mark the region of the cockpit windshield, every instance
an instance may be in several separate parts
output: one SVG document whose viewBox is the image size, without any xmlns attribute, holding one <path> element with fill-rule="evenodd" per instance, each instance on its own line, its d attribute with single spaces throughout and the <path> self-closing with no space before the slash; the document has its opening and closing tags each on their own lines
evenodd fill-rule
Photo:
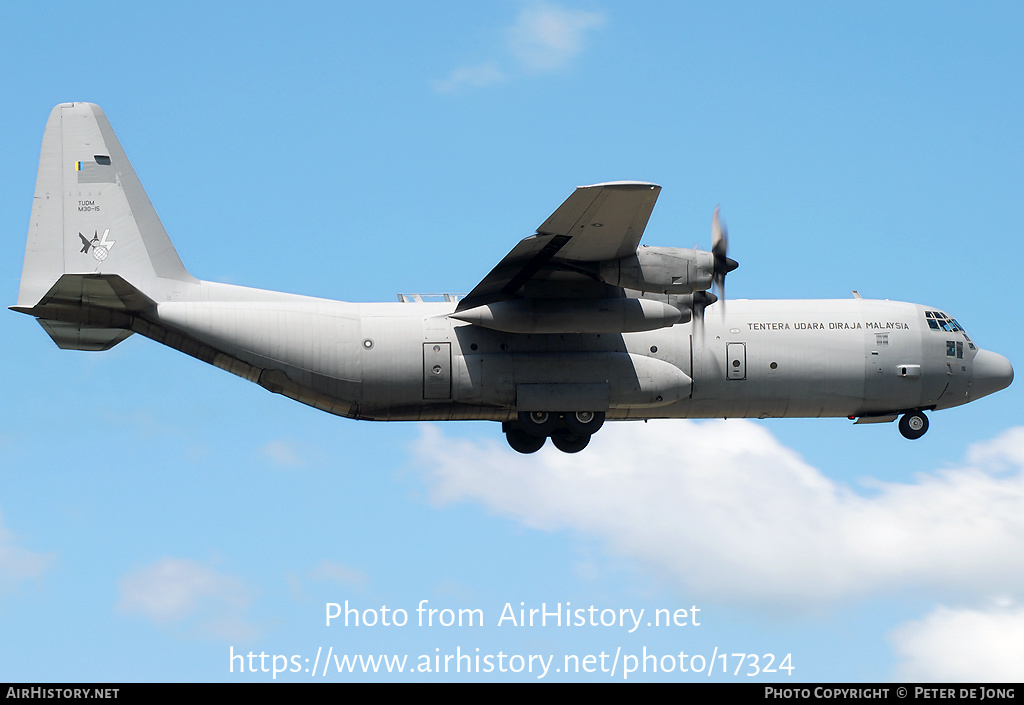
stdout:
<svg viewBox="0 0 1024 705">
<path fill-rule="evenodd" d="M 962 327 L 955 319 L 940 311 L 925 311 L 925 319 L 930 329 L 934 331 L 938 331 L 950 333 L 960 333 L 966 341 L 972 350 L 977 349 Z M 948 346 L 953 345 L 954 341 L 947 341 Z"/>
</svg>

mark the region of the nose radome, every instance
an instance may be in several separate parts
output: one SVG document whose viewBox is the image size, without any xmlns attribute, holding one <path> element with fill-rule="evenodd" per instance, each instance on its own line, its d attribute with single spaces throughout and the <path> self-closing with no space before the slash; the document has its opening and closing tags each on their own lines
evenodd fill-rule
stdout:
<svg viewBox="0 0 1024 705">
<path fill-rule="evenodd" d="M 970 389 L 970 397 L 974 399 L 994 393 L 1010 385 L 1013 379 L 1013 369 L 1008 359 L 1002 355 L 983 349 L 978 351 L 973 363 L 973 377 Z"/>
</svg>

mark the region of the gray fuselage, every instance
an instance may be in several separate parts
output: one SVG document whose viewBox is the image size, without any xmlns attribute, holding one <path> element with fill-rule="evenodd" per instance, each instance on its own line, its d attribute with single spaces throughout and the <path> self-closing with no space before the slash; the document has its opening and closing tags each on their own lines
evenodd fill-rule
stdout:
<svg viewBox="0 0 1024 705">
<path fill-rule="evenodd" d="M 990 392 L 984 379 L 972 387 L 975 357 L 981 354 L 962 330 L 930 329 L 926 316 L 938 310 L 915 304 L 873 300 L 730 300 L 723 318 L 719 304 L 709 308 L 702 327 L 689 323 L 645 332 L 614 334 L 512 334 L 449 319 L 454 303 L 346 303 L 202 282 L 199 300 L 158 304 L 159 324 L 262 371 L 261 385 L 339 415 L 370 420 L 512 420 L 519 411 L 605 411 L 608 419 L 654 418 L 876 416 L 911 409 L 940 409 L 960 405 Z"/>
</svg>

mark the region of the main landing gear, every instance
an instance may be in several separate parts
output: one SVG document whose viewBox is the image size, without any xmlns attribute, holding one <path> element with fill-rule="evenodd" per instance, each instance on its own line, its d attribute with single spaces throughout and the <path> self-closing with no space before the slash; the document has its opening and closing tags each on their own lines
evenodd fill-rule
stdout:
<svg viewBox="0 0 1024 705">
<path fill-rule="evenodd" d="M 581 451 L 589 444 L 592 434 L 601 428 L 606 417 L 603 412 L 582 411 L 576 412 L 535 412 L 520 412 L 516 422 L 504 422 L 503 427 L 507 441 L 512 448 L 518 452 L 528 454 L 538 451 L 549 436 L 556 448 L 567 453 L 576 453 Z"/>
<path fill-rule="evenodd" d="M 899 428 L 900 432 L 905 438 L 913 440 L 922 437 L 928 429 L 929 423 L 927 418 L 922 411 L 911 411 L 904 414 L 899 421 Z"/>
</svg>

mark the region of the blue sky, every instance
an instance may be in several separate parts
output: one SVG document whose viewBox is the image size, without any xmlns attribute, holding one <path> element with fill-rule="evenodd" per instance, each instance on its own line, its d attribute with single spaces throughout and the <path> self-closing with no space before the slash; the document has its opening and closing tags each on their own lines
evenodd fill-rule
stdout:
<svg viewBox="0 0 1024 705">
<path fill-rule="evenodd" d="M 1021 680 L 1024 675 L 1024 437 L 1019 384 L 974 404 L 934 414 L 924 439 L 906 442 L 893 425 L 853 426 L 844 419 L 610 424 L 581 455 L 518 456 L 506 447 L 495 423 L 379 424 L 335 419 L 136 336 L 103 354 L 61 352 L 31 319 L 8 311 L 0 330 L 6 355 L 0 446 L 0 681 L 266 681 L 273 674 L 231 672 L 230 651 L 297 656 L 304 669 L 276 679 L 305 681 L 316 654 L 447 654 L 564 655 L 712 654 L 791 654 L 792 671 L 751 677 L 731 659 L 717 681 Z M 8 256 L 0 261 L 9 304 L 15 303 L 43 125 L 54 103 L 81 99 L 102 105 L 189 271 L 201 278 L 354 301 L 394 300 L 396 292 L 468 291 L 578 185 L 629 178 L 660 183 L 664 189 L 645 236 L 646 244 L 709 247 L 711 211 L 720 203 L 740 268 L 729 277 L 730 298 L 887 298 L 925 303 L 955 315 L 978 344 L 1017 360 L 1024 335 L 1012 311 L 1020 297 L 1023 78 L 1023 12 L 1018 3 L 646 3 L 511 2 L 178 4 L 172 9 L 133 3 L 5 4 L 0 11 L 8 165 L 0 174 Z M 700 609 L 700 627 L 498 627 L 505 603 L 619 610 Z M 325 626 L 325 603 L 347 601 L 361 609 L 406 609 L 405 627 Z M 438 609 L 480 609 L 487 622 L 481 627 L 415 627 L 420 601 Z M 621 681 L 623 660 L 616 673 L 548 673 L 543 680 Z M 368 675 L 381 681 L 466 679 L 464 672 Z M 537 669 L 471 675 L 482 680 L 537 680 Z M 629 680 L 709 678 L 675 669 Z"/>
</svg>

